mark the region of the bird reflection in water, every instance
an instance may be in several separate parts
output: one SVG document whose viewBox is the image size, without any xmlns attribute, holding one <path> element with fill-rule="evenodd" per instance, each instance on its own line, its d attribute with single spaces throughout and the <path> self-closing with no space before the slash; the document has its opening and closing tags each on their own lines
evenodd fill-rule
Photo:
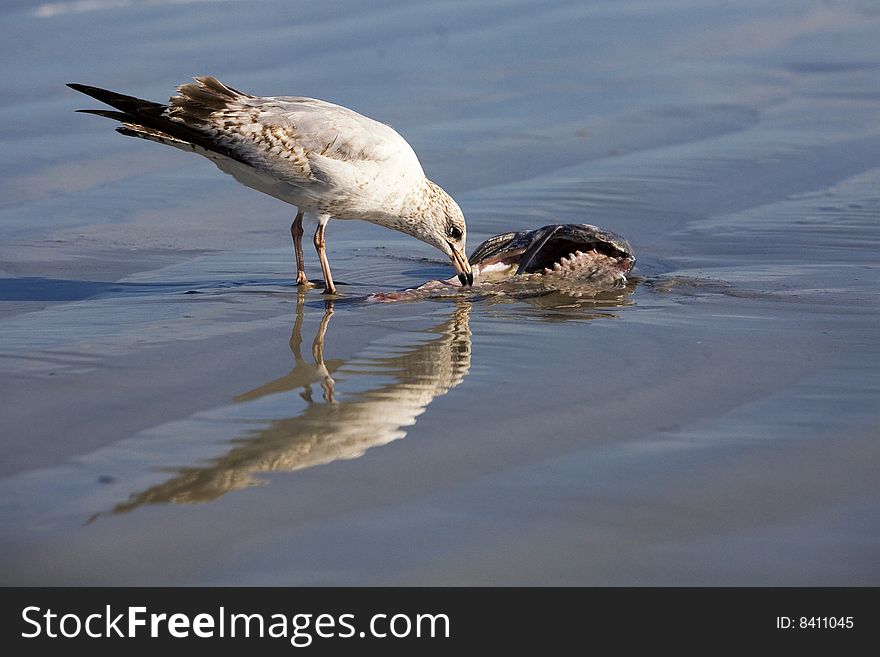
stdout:
<svg viewBox="0 0 880 657">
<path fill-rule="evenodd" d="M 324 359 L 324 351 L 333 312 L 332 302 L 328 302 L 313 341 L 311 362 L 302 356 L 304 307 L 304 296 L 299 294 L 290 345 L 295 364 L 289 374 L 235 397 L 236 401 L 245 404 L 270 395 L 298 390 L 307 405 L 298 415 L 272 421 L 236 440 L 232 449 L 204 466 L 181 468 L 169 479 L 132 496 L 112 509 L 114 513 L 127 512 L 147 504 L 208 502 L 232 491 L 260 484 L 260 474 L 279 471 L 290 472 L 363 455 L 367 450 L 402 438 L 432 400 L 460 384 L 469 371 L 471 360 L 471 336 L 468 323 L 470 304 L 458 303 L 442 323 L 424 331 L 429 337 L 414 345 L 394 346 L 374 356 L 375 351 L 348 361 Z M 381 376 L 381 382 L 372 388 L 342 395 L 337 394 L 333 374 L 341 370 L 347 381 L 360 374 Z M 320 388 L 321 400 L 316 400 L 316 387 Z"/>
<path fill-rule="evenodd" d="M 302 357 L 302 328 L 304 317 L 304 294 L 300 293 L 297 300 L 296 315 L 289 345 L 295 361 L 295 365 L 291 372 L 284 376 L 245 393 L 239 395 L 234 398 L 236 402 L 246 402 L 272 394 L 302 388 L 301 397 L 310 404 L 314 402 L 313 385 L 317 383 L 321 387 L 323 400 L 330 403 L 334 402 L 334 381 L 331 374 L 344 364 L 342 360 L 324 361 L 324 344 L 329 323 L 334 311 L 332 301 L 325 302 L 325 310 L 312 344 L 312 364 Z"/>
<path fill-rule="evenodd" d="M 614 317 L 618 309 L 632 304 L 630 297 L 638 281 L 634 278 L 624 288 L 598 293 L 534 290 L 522 286 L 500 295 L 478 295 L 476 289 L 467 299 L 447 299 L 436 307 L 450 309 L 444 321 L 428 329 L 398 333 L 396 342 L 373 344 L 359 356 L 348 360 L 325 358 L 334 310 L 333 301 L 328 301 L 311 344 L 311 358 L 303 357 L 303 324 L 306 317 L 304 295 L 298 295 L 295 319 L 289 344 L 295 365 L 288 374 L 234 397 L 247 417 L 260 417 L 268 402 L 271 416 L 281 404 L 290 404 L 292 393 L 306 402 L 295 415 L 268 420 L 257 420 L 259 428 L 247 430 L 229 442 L 226 453 L 198 466 L 174 468 L 169 479 L 132 495 L 111 509 L 111 513 L 127 512 L 144 505 L 172 503 L 187 504 L 208 502 L 230 492 L 261 484 L 261 473 L 290 472 L 363 455 L 367 450 L 403 438 L 432 400 L 462 383 L 471 366 L 471 335 L 468 315 L 477 300 L 485 317 L 500 321 L 526 319 L 547 322 L 587 321 Z"/>
</svg>

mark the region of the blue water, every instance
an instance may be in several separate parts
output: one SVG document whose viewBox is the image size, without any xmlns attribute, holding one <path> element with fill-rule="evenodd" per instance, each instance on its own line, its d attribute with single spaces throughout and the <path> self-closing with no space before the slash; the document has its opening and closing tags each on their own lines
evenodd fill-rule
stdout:
<svg viewBox="0 0 880 657">
<path fill-rule="evenodd" d="M 880 219 L 880 12 L 872 2 L 565 2 L 433 3 L 145 2 L 7 2 L 1 11 L 0 170 L 0 557 L 4 584 L 333 584 L 876 585 L 880 580 L 878 311 Z M 392 125 L 412 143 L 428 175 L 456 198 L 468 219 L 470 248 L 493 234 L 551 223 L 592 222 L 626 236 L 639 258 L 629 289 L 598 301 L 562 294 L 371 304 L 358 298 L 452 275 L 444 257 L 409 237 L 359 222 L 330 222 L 328 250 L 345 298 L 329 307 L 315 290 L 298 299 L 287 230 L 293 209 L 240 186 L 197 157 L 119 136 L 107 120 L 73 113 L 94 103 L 63 85 L 79 81 L 162 101 L 191 76 L 204 73 L 253 94 L 313 96 L 344 104 Z M 307 268 L 317 277 L 317 261 L 307 249 Z"/>
</svg>

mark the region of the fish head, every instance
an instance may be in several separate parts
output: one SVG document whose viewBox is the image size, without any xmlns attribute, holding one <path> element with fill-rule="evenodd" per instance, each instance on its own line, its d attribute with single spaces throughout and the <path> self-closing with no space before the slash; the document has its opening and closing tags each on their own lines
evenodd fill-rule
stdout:
<svg viewBox="0 0 880 657">
<path fill-rule="evenodd" d="M 477 247 L 469 259 L 475 275 L 484 281 L 507 280 L 517 277 L 538 280 L 555 278 L 599 284 L 624 283 L 635 262 L 631 246 L 619 235 L 588 224 L 552 224 L 534 230 L 506 233 L 492 237 Z"/>
</svg>

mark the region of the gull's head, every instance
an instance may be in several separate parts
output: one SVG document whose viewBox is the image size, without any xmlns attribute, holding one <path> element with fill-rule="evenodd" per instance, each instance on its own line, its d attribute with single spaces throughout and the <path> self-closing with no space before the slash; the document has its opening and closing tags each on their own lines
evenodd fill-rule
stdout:
<svg viewBox="0 0 880 657">
<path fill-rule="evenodd" d="M 449 257 L 462 285 L 473 285 L 473 276 L 466 252 L 466 224 L 463 213 L 455 201 L 441 187 L 426 179 L 425 203 L 421 206 L 418 221 L 411 225 L 413 236 L 436 247 Z"/>
</svg>

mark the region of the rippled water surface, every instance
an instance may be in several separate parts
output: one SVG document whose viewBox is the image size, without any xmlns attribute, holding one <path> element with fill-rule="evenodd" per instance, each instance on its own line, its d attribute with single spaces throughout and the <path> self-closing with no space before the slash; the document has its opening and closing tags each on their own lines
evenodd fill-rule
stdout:
<svg viewBox="0 0 880 657">
<path fill-rule="evenodd" d="M 329 3 L 98 0 L 43 3 L 18 0 L 1 9 L 3 88 L 0 92 L 0 558 L 4 584 L 440 584 L 781 585 L 880 584 L 880 332 L 880 14 L 874 2 L 679 2 Z M 250 93 L 316 96 L 338 102 L 391 124 L 412 143 L 428 175 L 456 197 L 468 220 L 470 249 L 492 234 L 556 223 L 593 223 L 626 236 L 639 259 L 628 288 L 595 298 L 562 292 L 370 303 L 362 299 L 453 274 L 441 255 L 411 238 L 361 222 L 330 222 L 328 248 L 343 297 L 332 303 L 292 286 L 291 207 L 237 185 L 201 158 L 117 135 L 107 120 L 72 112 L 94 104 L 63 86 L 76 81 L 164 101 L 177 83 L 208 73 Z M 321 271 L 309 248 L 306 263 L 313 278 Z"/>
</svg>

